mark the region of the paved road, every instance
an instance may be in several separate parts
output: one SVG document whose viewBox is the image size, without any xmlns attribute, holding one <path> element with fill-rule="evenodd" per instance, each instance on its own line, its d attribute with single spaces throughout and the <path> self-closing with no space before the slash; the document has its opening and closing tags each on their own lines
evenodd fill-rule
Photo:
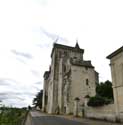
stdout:
<svg viewBox="0 0 123 125">
<path fill-rule="evenodd" d="M 87 124 L 75 121 L 69 120 L 64 118 L 53 116 L 43 116 L 39 117 L 33 117 L 32 120 L 34 125 L 87 125 Z"/>
<path fill-rule="evenodd" d="M 28 118 L 28 124 L 25 125 L 30 125 L 29 121 L 31 120 L 32 124 L 33 125 L 88 125 L 83 123 L 82 123 L 78 121 L 75 121 L 67 119 L 63 117 L 59 117 L 46 114 L 36 111 L 31 111 L 30 113 L 31 119 L 29 120 Z"/>
<path fill-rule="evenodd" d="M 112 123 L 108 122 L 95 120 L 87 119 L 77 118 L 69 116 L 65 116 L 59 115 L 58 116 L 45 114 L 40 112 L 41 111 L 32 111 L 28 114 L 27 119 L 25 125 L 123 125 L 123 124 Z"/>
</svg>

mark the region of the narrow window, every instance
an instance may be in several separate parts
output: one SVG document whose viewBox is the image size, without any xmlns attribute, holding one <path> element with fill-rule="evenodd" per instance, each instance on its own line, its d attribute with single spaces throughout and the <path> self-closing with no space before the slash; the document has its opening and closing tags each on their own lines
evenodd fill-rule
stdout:
<svg viewBox="0 0 123 125">
<path fill-rule="evenodd" d="M 87 86 L 89 82 L 87 78 L 86 80 L 86 84 Z"/>
</svg>

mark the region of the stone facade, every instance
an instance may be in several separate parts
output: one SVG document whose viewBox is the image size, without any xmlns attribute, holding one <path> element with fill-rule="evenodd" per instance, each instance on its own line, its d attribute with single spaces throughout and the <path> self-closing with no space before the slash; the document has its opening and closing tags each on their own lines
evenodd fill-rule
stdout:
<svg viewBox="0 0 123 125">
<path fill-rule="evenodd" d="M 114 95 L 114 99 L 115 107 L 116 117 L 119 118 L 123 119 L 123 47 L 120 48 L 108 56 L 107 58 L 110 59 L 111 72 L 112 76 L 113 91 Z"/>
<path fill-rule="evenodd" d="M 99 81 L 98 80 L 98 74 L 95 70 L 93 65 L 92 67 L 91 61 L 85 61 L 83 58 L 84 50 L 79 47 L 78 43 L 76 43 L 75 47 L 72 47 L 55 43 L 54 44 L 51 55 L 51 65 L 48 72 L 47 70 L 44 74 L 43 102 L 43 106 L 42 110 L 47 112 L 50 113 L 67 113 L 65 114 L 73 113 L 74 107 L 74 102 L 75 98 L 79 98 L 80 99 L 79 104 L 83 105 L 84 103 L 85 96 L 93 96 L 97 93 L 95 91 L 96 85 Z"/>
</svg>

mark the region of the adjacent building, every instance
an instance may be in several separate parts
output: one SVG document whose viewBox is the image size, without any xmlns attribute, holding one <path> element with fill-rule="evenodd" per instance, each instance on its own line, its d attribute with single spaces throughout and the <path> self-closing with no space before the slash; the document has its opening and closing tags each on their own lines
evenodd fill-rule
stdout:
<svg viewBox="0 0 123 125">
<path fill-rule="evenodd" d="M 49 70 L 44 73 L 44 79 L 43 98 L 43 106 L 42 110 L 47 112 L 50 113 L 67 113 L 65 114 L 73 113 L 74 107 L 74 101 L 75 99 L 79 99 L 80 101 L 80 105 L 83 105 L 85 97 L 90 96 L 90 97 L 95 95 L 96 93 L 95 89 L 98 82 L 98 74 L 95 70 L 93 65 L 92 65 L 90 60 L 87 60 L 89 61 L 83 59 L 84 50 L 79 47 L 78 43 L 76 43 L 75 47 L 68 46 L 55 43 L 54 42 L 53 48 L 51 54 L 51 64 Z"/>
<path fill-rule="evenodd" d="M 112 76 L 112 82 L 113 86 L 112 86 L 113 88 L 114 98 L 115 110 L 117 119 L 118 118 L 123 118 L 123 47 L 120 48 L 108 56 L 106 57 L 109 59 L 110 59 L 111 72 Z"/>
</svg>

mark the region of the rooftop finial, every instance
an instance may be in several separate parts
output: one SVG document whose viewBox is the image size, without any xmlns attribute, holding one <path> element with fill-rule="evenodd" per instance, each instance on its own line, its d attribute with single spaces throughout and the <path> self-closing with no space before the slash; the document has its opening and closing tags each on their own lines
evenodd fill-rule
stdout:
<svg viewBox="0 0 123 125">
<path fill-rule="evenodd" d="M 57 43 L 59 39 L 59 38 L 58 36 L 54 42 L 55 43 Z"/>
<path fill-rule="evenodd" d="M 58 36 L 53 43 L 53 47 L 54 45 L 55 44 L 58 42 L 59 38 Z"/>
<path fill-rule="evenodd" d="M 75 48 L 80 49 L 78 42 L 78 40 L 77 38 Z"/>
</svg>

